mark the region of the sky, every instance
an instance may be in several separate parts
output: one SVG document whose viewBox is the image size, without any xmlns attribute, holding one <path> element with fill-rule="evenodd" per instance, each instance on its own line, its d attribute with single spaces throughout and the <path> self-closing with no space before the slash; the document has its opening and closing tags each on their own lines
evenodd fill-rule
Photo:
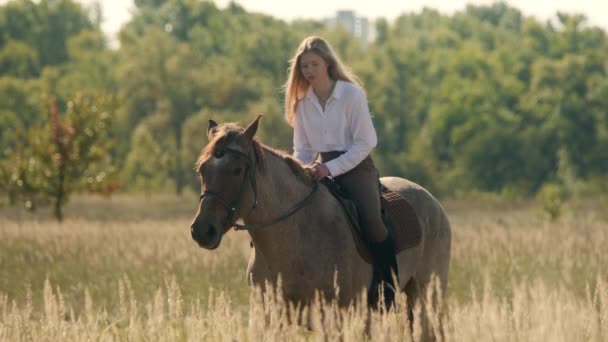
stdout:
<svg viewBox="0 0 608 342">
<path fill-rule="evenodd" d="M 383 17 L 390 20 L 405 12 L 417 12 L 425 7 L 434 8 L 445 14 L 452 14 L 465 8 L 467 4 L 484 5 L 491 5 L 496 0 L 362 0 L 309 0 L 291 1 L 269 0 L 235 0 L 249 12 L 259 12 L 289 21 L 297 18 L 320 19 L 334 16 L 336 11 L 341 9 L 354 10 L 357 16 L 364 16 L 372 19 Z M 507 0 L 506 3 L 513 7 L 517 8 L 526 16 L 533 16 L 543 21 L 553 18 L 558 11 L 569 13 L 577 13 L 586 15 L 589 24 L 601 27 L 608 32 L 608 0 Z M 130 17 L 130 12 L 133 7 L 132 0 L 98 0 L 102 5 L 104 21 L 101 28 L 112 37 Z M 216 4 L 221 8 L 225 7 L 230 0 L 215 0 Z M 96 0 L 77 0 L 82 3 L 89 4 Z"/>
</svg>

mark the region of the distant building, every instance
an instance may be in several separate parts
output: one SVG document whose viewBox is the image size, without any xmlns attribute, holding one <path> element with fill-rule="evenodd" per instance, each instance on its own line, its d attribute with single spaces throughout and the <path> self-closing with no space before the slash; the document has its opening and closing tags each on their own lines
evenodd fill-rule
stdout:
<svg viewBox="0 0 608 342">
<path fill-rule="evenodd" d="M 369 20 L 365 17 L 360 17 L 356 16 L 354 11 L 350 10 L 340 10 L 336 12 L 336 16 L 332 18 L 326 19 L 326 24 L 330 26 L 334 26 L 339 25 L 345 29 L 348 32 L 355 37 L 359 38 L 362 42 L 366 43 L 370 41 L 370 31 Z"/>
</svg>

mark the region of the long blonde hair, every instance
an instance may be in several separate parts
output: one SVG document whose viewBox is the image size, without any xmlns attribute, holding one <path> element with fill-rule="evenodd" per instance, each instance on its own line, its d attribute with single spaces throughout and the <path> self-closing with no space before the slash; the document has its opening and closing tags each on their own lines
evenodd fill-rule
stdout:
<svg viewBox="0 0 608 342">
<path fill-rule="evenodd" d="M 328 42 L 319 36 L 309 36 L 302 41 L 299 46 L 294 57 L 290 60 L 289 75 L 287 81 L 284 86 L 285 96 L 285 119 L 292 127 L 294 124 L 295 114 L 299 100 L 303 98 L 307 91 L 309 86 L 309 82 L 304 77 L 299 67 L 302 55 L 307 52 L 313 52 L 323 58 L 328 65 L 328 72 L 330 80 L 343 80 L 357 85 L 362 88 L 360 80 L 354 75 L 350 69 L 343 64 L 337 56 Z"/>
</svg>

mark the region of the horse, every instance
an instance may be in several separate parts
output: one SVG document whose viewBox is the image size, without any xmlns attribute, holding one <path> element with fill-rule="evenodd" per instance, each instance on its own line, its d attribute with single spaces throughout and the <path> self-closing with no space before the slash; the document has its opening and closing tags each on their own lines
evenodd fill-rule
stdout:
<svg viewBox="0 0 608 342">
<path fill-rule="evenodd" d="M 195 164 L 201 180 L 201 194 L 197 212 L 191 226 L 191 235 L 200 247 L 210 250 L 218 248 L 224 235 L 232 228 L 247 230 L 253 244 L 247 269 L 247 279 L 251 286 L 280 285 L 284 298 L 290 302 L 308 304 L 313 302 L 317 291 L 345 308 L 352 303 L 370 286 L 373 274 L 372 266 L 359 255 L 351 230 L 349 220 L 339 202 L 324 186 L 318 185 L 306 167 L 286 153 L 265 145 L 254 138 L 261 115 L 244 128 L 232 123 L 219 125 L 210 119 L 207 133 L 209 142 L 203 149 Z M 405 179 L 396 177 L 382 177 L 380 183 L 407 199 L 418 216 L 422 230 L 422 239 L 418 245 L 400 252 L 397 256 L 399 291 L 405 291 L 410 314 L 415 304 L 425 299 L 427 290 L 436 277 L 440 293 L 445 295 L 448 278 L 451 243 L 451 229 L 447 214 L 439 202 L 423 187 Z M 239 218 L 244 224 L 236 223 Z"/>
</svg>

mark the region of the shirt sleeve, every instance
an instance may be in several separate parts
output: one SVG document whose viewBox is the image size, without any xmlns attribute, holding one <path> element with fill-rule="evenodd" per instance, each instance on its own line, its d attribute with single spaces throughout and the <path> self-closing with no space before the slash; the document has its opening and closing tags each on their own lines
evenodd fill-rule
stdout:
<svg viewBox="0 0 608 342">
<path fill-rule="evenodd" d="M 305 164 L 311 163 L 316 159 L 316 154 L 313 150 L 310 144 L 304 128 L 304 124 L 302 120 L 302 114 L 298 110 L 295 114 L 293 142 L 294 153 L 293 154 L 294 158 Z"/>
<path fill-rule="evenodd" d="M 375 129 L 372 122 L 366 97 L 362 91 L 357 91 L 354 96 L 350 107 L 350 113 L 346 113 L 346 117 L 352 137 L 353 143 L 347 151 L 339 157 L 326 163 L 327 166 L 332 176 L 335 177 L 347 172 L 354 168 L 369 155 L 372 150 L 377 144 L 377 137 Z"/>
</svg>

